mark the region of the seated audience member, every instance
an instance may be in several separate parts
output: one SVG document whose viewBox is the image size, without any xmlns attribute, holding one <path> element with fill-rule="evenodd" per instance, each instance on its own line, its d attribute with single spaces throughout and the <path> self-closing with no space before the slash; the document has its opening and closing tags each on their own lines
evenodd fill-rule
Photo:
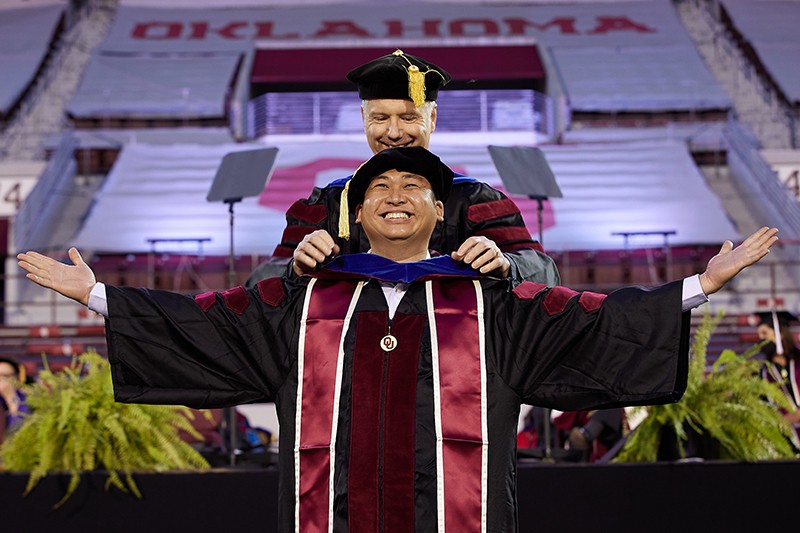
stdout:
<svg viewBox="0 0 800 533">
<path fill-rule="evenodd" d="M 782 389 L 786 397 L 792 405 L 793 409 L 784 413 L 785 418 L 793 425 L 798 436 L 800 438 L 800 384 L 800 349 L 790 328 L 790 322 L 798 320 L 795 316 L 785 311 L 758 313 L 761 320 L 757 328 L 758 337 L 762 341 L 768 341 L 760 348 L 765 360 L 760 371 L 761 378 L 775 383 Z"/>
<path fill-rule="evenodd" d="M 0 411 L 3 421 L 0 425 L 0 441 L 19 424 L 21 423 L 25 415 L 31 413 L 26 403 L 26 394 L 19 388 L 25 381 L 24 369 L 13 359 L 2 357 L 0 361 Z"/>
<path fill-rule="evenodd" d="M 194 429 L 199 433 L 200 437 L 198 438 L 182 430 L 178 432 L 181 439 L 194 447 L 202 453 L 208 453 L 220 451 L 223 447 L 223 441 L 220 429 L 220 425 L 223 417 L 223 409 L 211 409 L 206 411 L 191 409 L 191 416 L 185 415 L 190 421 Z"/>
<path fill-rule="evenodd" d="M 623 426 L 625 417 L 623 409 L 612 409 L 592 411 L 549 411 L 541 408 L 533 407 L 524 420 L 524 426 L 517 436 L 517 444 L 519 448 L 544 448 L 543 435 L 544 416 L 549 413 L 551 421 L 551 450 L 559 450 L 551 452 L 553 459 L 570 461 L 595 462 L 606 454 L 623 437 Z M 567 453 L 562 450 L 569 450 L 577 453 Z"/>
<path fill-rule="evenodd" d="M 620 408 L 591 411 L 566 412 L 554 420 L 554 425 L 566 433 L 565 447 L 571 450 L 578 450 L 583 452 L 582 460 L 586 462 L 595 462 L 606 454 L 623 436 L 624 411 Z"/>
</svg>

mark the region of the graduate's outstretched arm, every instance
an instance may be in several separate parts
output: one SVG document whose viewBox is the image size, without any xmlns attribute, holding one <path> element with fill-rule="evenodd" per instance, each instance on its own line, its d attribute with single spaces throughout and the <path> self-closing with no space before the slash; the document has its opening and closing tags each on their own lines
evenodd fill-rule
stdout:
<svg viewBox="0 0 800 533">
<path fill-rule="evenodd" d="M 768 254 L 771 247 L 778 240 L 776 228 L 762 227 L 747 238 L 738 246 L 734 248 L 732 241 L 725 241 L 719 253 L 710 260 L 705 271 L 699 277 L 704 294 L 709 295 L 719 290 L 729 281 L 745 268 L 755 263 Z"/>
<path fill-rule="evenodd" d="M 85 263 L 77 249 L 73 247 L 68 250 L 69 257 L 73 264 L 69 265 L 33 251 L 18 254 L 19 266 L 27 271 L 26 277 L 38 284 L 85 305 L 88 305 L 90 292 L 96 283 L 94 274 L 90 267 Z"/>
</svg>

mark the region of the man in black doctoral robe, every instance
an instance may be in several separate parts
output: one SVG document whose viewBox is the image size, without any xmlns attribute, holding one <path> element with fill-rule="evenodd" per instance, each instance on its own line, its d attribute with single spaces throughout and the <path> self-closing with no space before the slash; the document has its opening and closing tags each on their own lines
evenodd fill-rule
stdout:
<svg viewBox="0 0 800 533">
<path fill-rule="evenodd" d="M 469 266 L 446 256 L 428 259 L 427 241 L 442 212 L 453 174 L 437 157 L 419 146 L 382 151 L 360 167 L 349 184 L 348 200 L 370 241 L 372 254 L 342 256 L 295 282 L 272 278 L 248 291 L 241 287 L 191 298 L 166 292 L 99 285 L 75 249 L 70 249 L 72 267 L 32 252 L 17 256 L 30 279 L 105 313 L 116 400 L 140 403 L 177 403 L 200 408 L 275 400 L 280 422 L 280 524 L 283 531 L 409 531 L 512 531 L 516 530 L 515 435 L 520 402 L 570 410 L 677 401 L 686 386 L 690 307 L 703 301 L 743 268 L 763 257 L 777 238 L 774 229 L 762 228 L 735 249 L 728 240 L 703 274 L 649 290 L 626 288 L 607 296 L 526 282 L 512 288 L 511 281 L 481 276 Z"/>
<path fill-rule="evenodd" d="M 471 177 L 459 175 L 454 178 L 451 191 L 446 200 L 446 219 L 434 226 L 429 247 L 443 254 L 459 252 L 476 270 L 486 265 L 494 271 L 493 275 L 554 285 L 561 283 L 554 260 L 545 254 L 541 244 L 533 240 L 515 203 L 501 192 Z M 437 123 L 439 90 L 452 79 L 444 69 L 422 58 L 398 50 L 358 66 L 349 72 L 346 78 L 357 86 L 366 141 L 373 154 L 397 146 L 419 146 L 428 148 Z M 324 187 L 315 187 L 309 198 L 296 201 L 286 213 L 287 225 L 272 258 L 258 267 L 247 282 L 248 287 L 264 278 L 285 273 L 301 275 L 312 268 L 335 248 L 337 255 L 365 252 L 369 249 L 369 241 L 358 225 L 352 224 L 354 212 L 342 212 L 340 198 L 349 176 L 332 181 Z M 340 223 L 349 230 L 340 231 Z M 291 268 L 284 270 L 291 259 Z"/>
</svg>

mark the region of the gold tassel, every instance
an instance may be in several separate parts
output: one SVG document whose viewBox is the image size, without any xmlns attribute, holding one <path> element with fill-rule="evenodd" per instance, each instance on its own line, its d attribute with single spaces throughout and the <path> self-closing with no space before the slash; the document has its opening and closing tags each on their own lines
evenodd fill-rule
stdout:
<svg viewBox="0 0 800 533">
<path fill-rule="evenodd" d="M 348 196 L 349 188 L 351 179 L 347 181 L 343 189 L 340 199 L 339 228 L 339 237 L 349 241 L 350 236 L 349 217 Z"/>
<path fill-rule="evenodd" d="M 429 69 L 423 72 L 407 58 L 402 50 L 398 49 L 392 54 L 401 57 L 410 65 L 407 68 L 407 73 L 409 80 L 409 96 L 417 107 L 422 106 L 425 102 L 425 76 L 432 71 L 444 79 L 444 76 L 438 71 L 434 69 Z"/>
<path fill-rule="evenodd" d="M 422 73 L 417 66 L 412 65 L 407 68 L 409 81 L 409 95 L 416 107 L 422 106 L 425 102 L 425 73 Z"/>
<path fill-rule="evenodd" d="M 349 189 L 351 182 L 356 176 L 360 170 L 368 161 L 364 161 L 356 170 L 351 177 L 345 184 L 340 199 L 339 228 L 339 237 L 349 240 L 350 236 L 349 213 L 349 204 L 348 199 Z"/>
</svg>

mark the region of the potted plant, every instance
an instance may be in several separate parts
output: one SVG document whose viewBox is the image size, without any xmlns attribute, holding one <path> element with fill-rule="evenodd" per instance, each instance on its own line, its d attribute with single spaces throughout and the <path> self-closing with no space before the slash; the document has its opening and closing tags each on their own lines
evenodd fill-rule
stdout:
<svg viewBox="0 0 800 533">
<path fill-rule="evenodd" d="M 696 331 L 691 346 L 687 389 L 682 399 L 673 404 L 636 408 L 647 410 L 647 416 L 631 434 L 615 460 L 623 462 L 639 462 L 685 458 L 687 454 L 702 458 L 752 461 L 795 457 L 795 450 L 790 442 L 795 431 L 781 414 L 779 408 L 788 408 L 788 401 L 776 385 L 761 379 L 757 373 L 761 362 L 753 357 L 758 351 L 759 344 L 740 355 L 729 349 L 724 350 L 710 369 L 706 372 L 706 355 L 708 341 L 725 313 L 721 312 L 714 316 L 706 313 Z"/>
<path fill-rule="evenodd" d="M 77 356 L 68 367 L 58 372 L 51 372 L 45 359 L 45 368 L 39 374 L 37 383 L 27 387 L 27 401 L 33 412 L 0 447 L 0 460 L 8 471 L 30 471 L 25 494 L 29 493 L 43 477 L 52 472 L 65 472 L 71 475 L 65 495 L 54 507 L 62 505 L 78 487 L 81 472 L 103 469 L 108 473 L 107 489 L 111 486 L 142 497 L 131 473 L 138 471 L 163 471 L 175 469 L 203 469 L 209 466 L 201 454 L 179 438 L 178 429 L 199 437 L 189 419 L 193 416 L 188 409 L 182 407 L 123 404 L 114 402 L 109 362 L 94 351 Z"/>
</svg>

